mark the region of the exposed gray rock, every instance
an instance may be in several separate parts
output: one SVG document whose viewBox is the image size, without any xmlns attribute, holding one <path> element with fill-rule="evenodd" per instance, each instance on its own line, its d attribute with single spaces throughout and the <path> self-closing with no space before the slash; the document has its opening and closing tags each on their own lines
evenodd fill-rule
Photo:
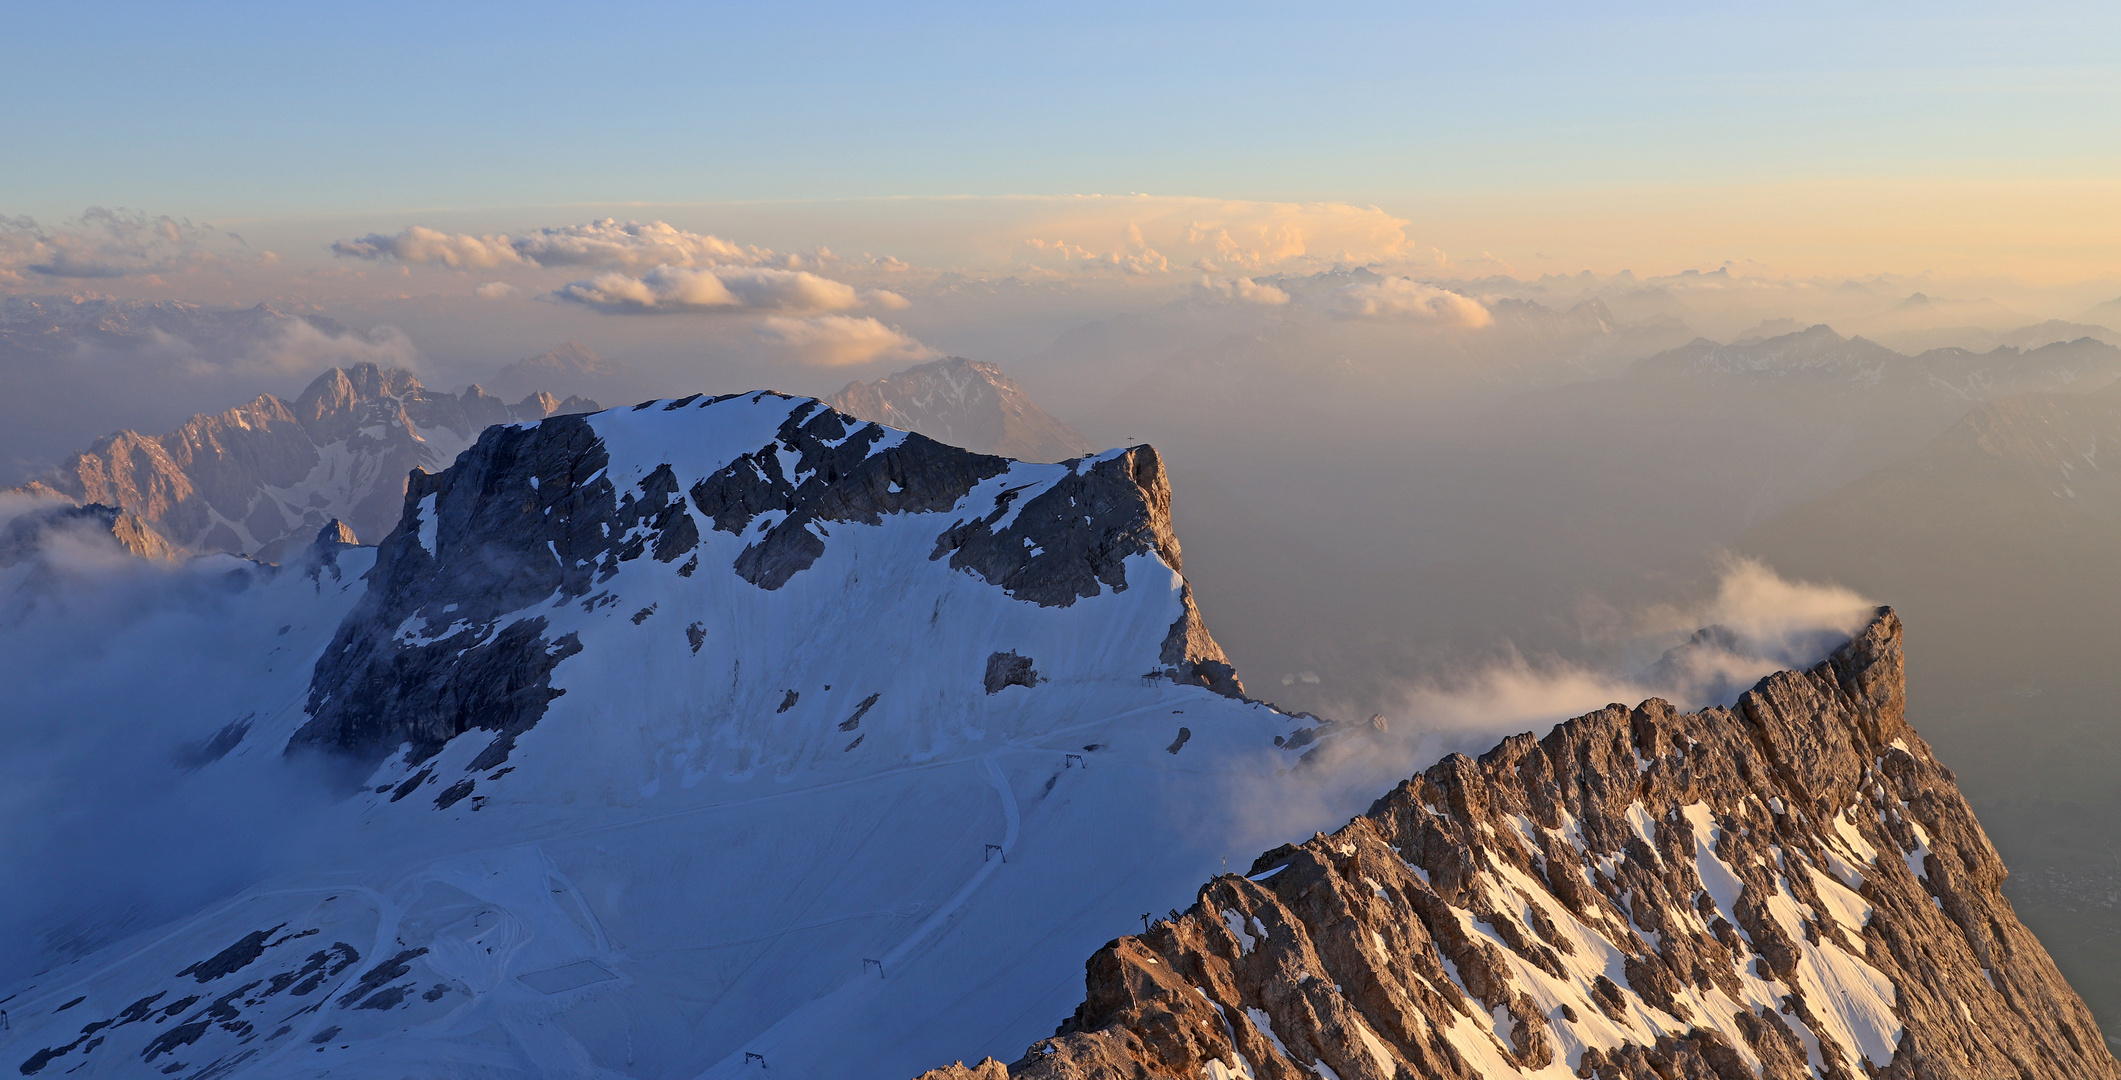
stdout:
<svg viewBox="0 0 2121 1080">
<path fill-rule="evenodd" d="M 997 693 L 1006 686 L 1034 687 L 1041 679 L 1034 668 L 1032 658 L 1019 655 L 1013 651 L 1007 652 L 995 652 L 988 657 L 984 678 L 985 692 L 991 695 Z"/>
<path fill-rule="evenodd" d="M 552 639 L 533 605 L 578 602 L 590 610 L 621 602 L 602 586 L 627 562 L 647 557 L 690 575 L 701 564 L 701 525 L 747 540 L 728 569 L 760 589 L 775 590 L 816 563 L 835 524 L 879 524 L 887 514 L 946 511 L 1012 463 L 851 419 L 811 400 L 799 400 L 771 441 L 680 491 L 680 480 L 666 463 L 623 492 L 608 477 L 609 455 L 589 421 L 571 416 L 490 428 L 447 471 L 412 473 L 397 526 L 380 542 L 368 589 L 316 666 L 308 704 L 310 719 L 291 739 L 290 750 L 317 746 L 374 762 L 407 743 L 415 765 L 467 730 L 492 731 L 495 738 L 470 767 L 486 770 L 506 759 L 518 734 L 537 722 L 554 696 L 551 671 L 581 646 L 572 635 Z M 1003 522 L 1023 490 L 1005 491 L 981 519 L 951 523 L 931 553 L 1027 602 L 1056 607 L 1127 586 L 1124 560 L 1148 553 L 1179 569 L 1180 549 L 1169 528 L 1169 483 L 1155 451 L 1146 446 L 1078 463 Z M 1233 695 L 1243 691 L 1184 591 L 1181 610 L 1162 649 L 1163 675 Z M 700 402 L 697 396 L 633 407 L 678 410 Z M 709 635 L 695 623 L 686 630 L 696 652 Z M 653 607 L 635 612 L 636 624 L 653 617 Z M 867 703 L 843 727 L 852 731 Z"/>
</svg>

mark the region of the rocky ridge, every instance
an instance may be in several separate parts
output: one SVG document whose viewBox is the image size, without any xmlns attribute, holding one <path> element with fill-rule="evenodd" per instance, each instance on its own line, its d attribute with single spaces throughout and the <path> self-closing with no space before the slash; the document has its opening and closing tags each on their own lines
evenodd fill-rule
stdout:
<svg viewBox="0 0 2121 1080">
<path fill-rule="evenodd" d="M 10 567 L 34 557 L 55 539 L 70 535 L 86 535 L 115 542 L 119 549 L 142 559 L 167 561 L 177 557 L 175 550 L 131 513 L 98 502 L 79 505 L 55 499 L 28 508 L 0 522 L 0 568 Z"/>
<path fill-rule="evenodd" d="M 412 473 L 399 525 L 381 541 L 368 592 L 316 666 L 306 723 L 290 745 L 328 748 L 372 761 L 409 744 L 408 763 L 420 764 L 467 730 L 493 731 L 494 739 L 466 768 L 474 771 L 498 766 L 559 693 L 551 684 L 553 669 L 583 647 L 575 634 L 548 632 L 550 618 L 531 609 L 579 604 L 588 612 L 617 600 L 601 588 L 627 563 L 646 558 L 688 578 L 699 572 L 730 573 L 758 590 L 776 591 L 817 562 L 839 524 L 878 524 L 887 516 L 947 512 L 925 558 L 974 575 L 1012 598 L 1052 609 L 1129 586 L 1126 560 L 1151 553 L 1176 572 L 1182 557 L 1169 523 L 1170 484 L 1154 448 L 1143 446 L 1036 468 L 1041 475 L 998 492 L 987 506 L 967 501 L 975 486 L 1021 465 L 847 416 L 814 399 L 756 393 L 650 402 L 607 415 L 712 411 L 692 418 L 702 430 L 752 423 L 771 410 L 770 436 L 695 474 L 662 462 L 634 484 L 612 482 L 613 455 L 592 418 L 571 416 L 490 428 L 446 471 Z M 1181 584 L 1181 611 L 1162 643 L 1160 675 L 1239 698 L 1244 691 Z M 743 543 L 720 567 L 702 562 L 715 532 Z"/>
<path fill-rule="evenodd" d="M 1960 400 L 1981 401 L 2003 394 L 2027 391 L 2056 391 L 2092 386 L 2121 374 L 2121 350 L 2092 335 L 2023 349 L 2005 343 L 1983 353 L 1963 348 L 1935 348 L 1911 356 L 1860 336 L 1845 338 L 1825 324 L 1761 339 L 1742 339 L 1726 346 L 1703 338 L 1645 359 L 1634 367 L 1635 376 L 1716 376 L 1763 380 L 1824 378 L 1859 387 L 1914 384 L 1941 390 Z"/>
<path fill-rule="evenodd" d="M 854 416 L 921 433 L 939 441 L 985 453 L 1029 461 L 1057 461 L 1088 454 L 1093 448 L 1077 430 L 1041 410 L 1015 381 L 994 364 L 955 356 L 909 368 L 870 383 L 852 382 L 825 401 L 835 409 Z"/>
<path fill-rule="evenodd" d="M 1087 998 L 1052 1038 L 1033 1044 L 1021 1061 L 940 1068 L 923 1080 L 1098 1077 L 1337 1078 L 1569 1076 L 1606 1079 L 2121 1077 L 2092 1018 L 1999 891 L 2007 873 L 1946 769 L 1905 721 L 1901 622 L 1888 608 L 1822 664 L 1765 678 L 1731 707 L 1681 714 L 1661 700 L 1606 708 L 1559 725 L 1545 737 L 1514 736 L 1476 760 L 1455 754 L 1406 782 L 1337 832 L 1265 853 L 1246 874 L 1215 877 L 1188 910 L 1107 945 L 1088 962 Z"/>
<path fill-rule="evenodd" d="M 341 519 L 361 537 L 380 537 L 397 521 L 404 477 L 415 468 L 440 468 L 488 425 L 594 410 L 596 402 L 535 393 L 510 406 L 473 385 L 458 396 L 428 390 L 408 371 L 365 363 L 325 371 L 292 403 L 268 394 L 218 414 L 198 414 L 177 430 L 157 437 L 121 430 L 75 456 L 30 490 L 123 508 L 176 549 L 194 552 L 234 552 L 271 562 L 297 551 L 330 519 Z"/>
</svg>

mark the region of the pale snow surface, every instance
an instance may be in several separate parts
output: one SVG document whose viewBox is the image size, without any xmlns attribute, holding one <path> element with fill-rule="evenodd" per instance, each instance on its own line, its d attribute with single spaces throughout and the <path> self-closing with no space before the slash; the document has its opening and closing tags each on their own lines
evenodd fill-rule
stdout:
<svg viewBox="0 0 2121 1080">
<path fill-rule="evenodd" d="M 1084 958 L 1150 913 L 1187 905 L 1221 863 L 1344 821 L 1376 793 L 1303 790 L 1272 744 L 1293 722 L 1275 711 L 1156 678 L 1162 641 L 1181 612 L 1181 578 L 1151 553 L 1127 560 L 1127 588 L 1044 609 L 930 557 L 941 530 L 990 509 L 1002 490 L 1050 485 L 1071 466 L 1019 464 L 974 488 L 953 510 L 823 526 L 826 553 L 776 591 L 747 584 L 730 567 L 746 540 L 700 525 L 699 571 L 641 558 L 600 585 L 617 603 L 534 603 L 551 639 L 576 632 L 584 647 L 552 673 L 559 696 L 498 773 L 464 771 L 492 734 L 474 730 L 419 766 L 386 762 L 356 795 L 325 810 L 346 834 L 299 871 L 266 876 L 215 903 L 16 983 L 0 1045 L 19 1062 L 150 994 L 220 993 L 299 965 L 312 950 L 343 940 L 362 960 L 307 999 L 282 995 L 243 1011 L 260 1036 L 246 1045 L 215 1027 L 196 1044 L 143 1063 L 141 1045 L 169 1025 L 112 1027 L 96 1049 L 54 1059 L 47 1075 L 134 1076 L 179 1059 L 235 1077 L 367 1076 L 441 1072 L 454 1077 L 736 1077 L 765 1063 L 781 1078 L 913 1074 L 956 1058 L 1017 1057 L 1081 1000 Z M 621 490 L 668 463 L 683 487 L 768 444 L 798 400 L 761 395 L 591 416 Z M 286 767 L 278 751 L 305 719 L 306 668 L 240 688 L 260 705 L 243 747 L 212 767 L 219 783 L 242 786 Z M 171 975 L 252 932 L 281 925 L 318 934 L 270 949 L 249 967 L 203 987 Z M 339 1006 L 355 977 L 404 950 L 423 948 L 397 980 L 409 989 L 392 1009 Z M 1010 651 L 1033 658 L 1044 681 L 1029 690 L 988 696 L 982 683 L 987 656 Z M 1317 808 L 1263 831 L 1234 804 L 1234 793 Z M 467 778 L 476 794 L 439 810 L 436 795 Z M 432 550 L 435 507 L 421 500 L 417 538 Z M 311 659 L 331 637 L 329 620 L 300 640 Z M 410 642 L 448 631 L 415 623 L 401 629 Z M 1179 754 L 1166 752 L 1181 724 L 1194 733 Z M 855 730 L 841 727 L 873 695 Z"/>
</svg>

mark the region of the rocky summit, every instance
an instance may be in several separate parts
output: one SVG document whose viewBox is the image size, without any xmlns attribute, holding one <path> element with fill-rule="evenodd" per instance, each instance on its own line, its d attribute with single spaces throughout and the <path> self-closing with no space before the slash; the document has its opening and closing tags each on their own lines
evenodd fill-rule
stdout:
<svg viewBox="0 0 2121 1080">
<path fill-rule="evenodd" d="M 1608 1080 L 1856 1078 L 2089 1078 L 2121 1075 L 2092 1018 L 1999 891 L 2007 872 L 1946 769 L 1905 721 L 1901 622 L 1885 608 L 1864 632 L 1816 667 L 1765 678 L 1732 706 L 1682 714 L 1660 700 L 1602 709 L 1535 736 L 1513 736 L 1476 760 L 1455 754 L 1401 785 L 1343 828 L 1264 853 L 1246 873 L 1214 877 L 1186 911 L 1107 945 L 1089 960 L 1086 999 L 1052 1038 L 1033 1043 L 1020 1061 L 940 1068 L 922 1078 L 1250 1077 L 1431 1078 L 1575 1077 Z"/>
<path fill-rule="evenodd" d="M 218 414 L 198 414 L 177 430 L 157 437 L 121 430 L 72 458 L 30 489 L 122 508 L 177 549 L 193 552 L 235 552 L 271 561 L 298 553 L 326 522 L 339 518 L 360 537 L 379 538 L 397 521 L 405 476 L 415 468 L 439 469 L 489 425 L 596 410 L 594 401 L 532 393 L 512 406 L 474 386 L 457 395 L 428 390 L 408 371 L 364 363 L 325 371 L 292 403 L 268 394 Z"/>
</svg>

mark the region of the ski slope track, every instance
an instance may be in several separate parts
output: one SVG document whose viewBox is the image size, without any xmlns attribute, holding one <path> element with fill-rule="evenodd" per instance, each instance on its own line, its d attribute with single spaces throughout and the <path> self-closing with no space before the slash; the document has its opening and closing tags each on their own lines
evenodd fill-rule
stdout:
<svg viewBox="0 0 2121 1080">
<path fill-rule="evenodd" d="M 970 1052 L 1010 1057 L 1051 1032 L 1081 998 L 1082 958 L 1150 913 L 1183 906 L 1225 861 L 1349 817 L 1376 792 L 1323 792 L 1295 766 L 1300 720 L 1248 699 L 1194 609 L 1168 522 L 1169 485 L 1155 451 L 1141 446 L 1045 465 L 979 455 L 836 413 L 814 400 L 762 393 L 685 399 L 489 428 L 446 471 L 412 474 L 397 527 L 373 549 L 319 541 L 339 576 L 257 570 L 248 600 L 275 646 L 306 658 L 171 711 L 169 722 L 235 742 L 192 777 L 200 785 L 249 786 L 313 760 L 352 764 L 331 814 L 345 839 L 193 913 L 78 955 L 54 951 L 38 974 L 0 990 L 0 1053 L 24 1075 L 234 1077 L 824 1077 L 909 1075 Z M 1299 784 L 1316 819 L 1257 822 Z M 225 698 L 247 695 L 245 727 L 230 727 Z"/>
</svg>

